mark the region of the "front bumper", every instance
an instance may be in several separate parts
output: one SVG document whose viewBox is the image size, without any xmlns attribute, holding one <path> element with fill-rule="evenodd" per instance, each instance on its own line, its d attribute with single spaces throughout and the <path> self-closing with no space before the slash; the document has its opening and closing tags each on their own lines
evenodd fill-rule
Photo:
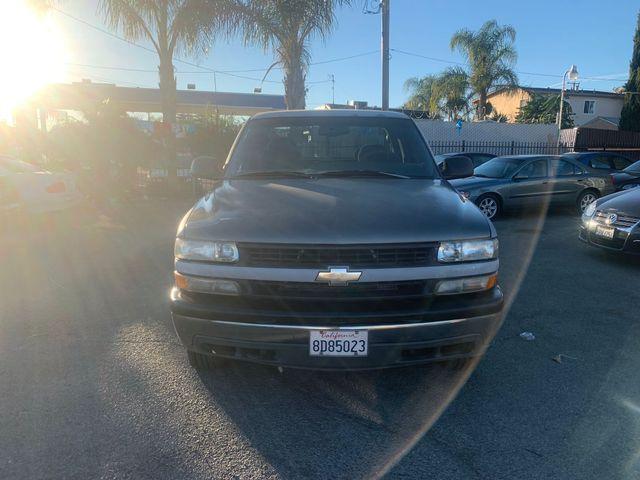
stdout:
<svg viewBox="0 0 640 480">
<path fill-rule="evenodd" d="M 437 312 L 414 312 L 411 316 L 387 314 L 382 318 L 347 318 L 338 325 L 328 321 L 324 325 L 321 319 L 307 319 L 291 316 L 288 322 L 262 323 L 256 320 L 230 321 L 228 317 L 211 306 L 191 305 L 181 299 L 178 289 L 172 290 L 172 317 L 175 329 L 180 340 L 187 349 L 205 354 L 272 365 L 316 369 L 366 369 L 408 365 L 470 357 L 482 354 L 500 324 L 503 296 L 500 289 L 496 286 L 480 308 L 470 307 Z M 369 351 L 367 357 L 318 357 L 309 355 L 309 331 L 323 329 L 360 329 L 369 331 Z"/>
<path fill-rule="evenodd" d="M 607 239 L 599 236 L 594 233 L 593 229 L 587 227 L 584 221 L 580 224 L 579 239 L 588 244 L 605 250 L 624 253 L 634 255 L 640 255 L 640 226 L 630 229 L 626 229 L 616 228 L 613 239 Z"/>
</svg>

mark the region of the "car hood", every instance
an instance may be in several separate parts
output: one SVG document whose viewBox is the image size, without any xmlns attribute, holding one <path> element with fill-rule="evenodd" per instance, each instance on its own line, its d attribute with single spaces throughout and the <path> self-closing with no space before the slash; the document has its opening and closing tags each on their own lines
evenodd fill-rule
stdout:
<svg viewBox="0 0 640 480">
<path fill-rule="evenodd" d="M 481 188 L 504 183 L 506 179 L 494 178 L 489 178 L 472 176 L 470 177 L 452 180 L 449 182 L 458 190 L 467 190 L 477 188 Z"/>
<path fill-rule="evenodd" d="M 442 180 L 368 179 L 288 179 L 284 180 L 233 180 L 221 182 L 213 191 L 198 202 L 183 220 L 178 235 L 186 238 L 267 243 L 335 244 L 405 243 L 489 237 L 495 235 L 492 225 L 472 203 L 464 199 Z"/>
<path fill-rule="evenodd" d="M 597 207 L 600 210 L 612 209 L 621 212 L 634 216 L 640 216 L 640 188 L 636 188 L 634 189 L 626 190 L 609 195 L 598 200 Z"/>
</svg>

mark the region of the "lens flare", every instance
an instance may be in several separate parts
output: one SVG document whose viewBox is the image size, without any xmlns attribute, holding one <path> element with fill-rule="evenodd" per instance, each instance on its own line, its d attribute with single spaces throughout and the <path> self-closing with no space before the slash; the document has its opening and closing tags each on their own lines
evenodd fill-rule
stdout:
<svg viewBox="0 0 640 480">
<path fill-rule="evenodd" d="M 65 49 L 62 36 L 50 14 L 40 15 L 28 7 L 24 0 L 5 0 L 0 3 L 0 59 L 2 63 L 2 75 L 0 75 L 0 121 L 10 121 L 14 110 L 19 107 L 34 93 L 43 86 L 49 83 L 63 80 L 64 74 Z"/>
</svg>

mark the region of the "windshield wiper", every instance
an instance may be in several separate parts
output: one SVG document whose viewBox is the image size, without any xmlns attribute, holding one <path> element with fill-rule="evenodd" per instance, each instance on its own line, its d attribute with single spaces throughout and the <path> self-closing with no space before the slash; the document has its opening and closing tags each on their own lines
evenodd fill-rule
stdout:
<svg viewBox="0 0 640 480">
<path fill-rule="evenodd" d="M 313 175 L 308 173 L 297 171 L 261 171 L 257 172 L 247 172 L 228 177 L 225 179 L 236 179 L 269 178 L 313 178 Z"/>
<path fill-rule="evenodd" d="M 319 172 L 314 175 L 320 177 L 381 177 L 407 179 L 413 178 L 408 176 L 394 173 L 390 172 L 370 170 L 338 170 L 334 171 L 329 171 Z"/>
</svg>

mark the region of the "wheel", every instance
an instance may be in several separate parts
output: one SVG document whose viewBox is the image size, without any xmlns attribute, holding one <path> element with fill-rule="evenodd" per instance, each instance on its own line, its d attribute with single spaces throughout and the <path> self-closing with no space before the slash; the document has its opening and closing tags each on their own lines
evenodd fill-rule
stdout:
<svg viewBox="0 0 640 480">
<path fill-rule="evenodd" d="M 494 195 L 490 194 L 481 195 L 476 201 L 476 204 L 481 211 L 487 218 L 492 219 L 498 217 L 501 212 L 501 205 L 499 199 Z"/>
<path fill-rule="evenodd" d="M 216 358 L 210 355 L 206 355 L 192 351 L 188 350 L 187 352 L 188 360 L 190 365 L 197 370 L 212 370 L 216 368 L 219 364 Z"/>
<path fill-rule="evenodd" d="M 594 202 L 599 198 L 599 194 L 592 190 L 588 190 L 581 193 L 578 198 L 577 202 L 578 214 L 582 215 L 584 211 L 590 204 Z"/>
</svg>

